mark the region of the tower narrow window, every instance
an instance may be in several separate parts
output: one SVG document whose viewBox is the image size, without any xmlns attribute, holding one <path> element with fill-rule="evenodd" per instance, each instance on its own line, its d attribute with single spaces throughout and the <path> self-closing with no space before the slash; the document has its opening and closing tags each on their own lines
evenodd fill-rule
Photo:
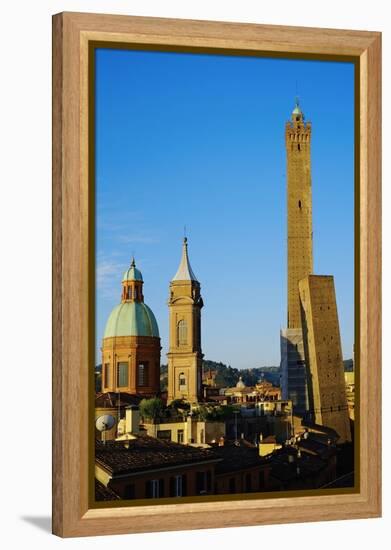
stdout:
<svg viewBox="0 0 391 550">
<path fill-rule="evenodd" d="M 179 390 L 183 390 L 182 391 L 186 389 L 186 378 L 184 373 L 182 371 L 179 375 Z"/>
<path fill-rule="evenodd" d="M 111 383 L 110 376 L 110 363 L 105 363 L 104 366 L 104 379 L 103 384 L 104 382 L 104 387 L 110 387 Z"/>
<path fill-rule="evenodd" d="M 138 385 L 141 386 L 147 386 L 148 384 L 148 364 L 146 363 L 139 363 L 138 366 Z"/>
<path fill-rule="evenodd" d="M 299 199 L 298 204 L 299 209 L 301 209 L 302 205 L 301 200 L 300 201 Z"/>
<path fill-rule="evenodd" d="M 117 367 L 117 371 L 118 387 L 127 387 L 128 385 L 128 363 L 126 362 L 119 362 Z"/>
<path fill-rule="evenodd" d="M 177 327 L 177 340 L 178 346 L 188 345 L 187 344 L 187 324 L 186 320 L 183 319 L 178 322 Z"/>
<path fill-rule="evenodd" d="M 131 300 L 132 298 L 132 288 L 130 287 L 128 287 L 128 299 Z"/>
<path fill-rule="evenodd" d="M 298 145 L 298 151 L 302 150 L 301 149 L 300 146 L 300 142 Z"/>
</svg>

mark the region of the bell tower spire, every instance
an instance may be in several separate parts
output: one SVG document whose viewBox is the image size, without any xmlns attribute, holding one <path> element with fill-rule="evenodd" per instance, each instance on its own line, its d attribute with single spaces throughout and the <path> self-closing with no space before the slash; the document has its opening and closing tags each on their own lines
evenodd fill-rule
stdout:
<svg viewBox="0 0 391 550">
<path fill-rule="evenodd" d="M 182 248 L 182 257 L 177 271 L 170 283 L 170 294 L 168 303 L 169 309 L 169 351 L 167 355 L 168 359 L 168 401 L 170 402 L 176 399 L 183 399 L 191 403 L 197 402 L 201 397 L 202 367 L 201 332 L 201 310 L 203 303 L 200 291 L 200 285 L 191 267 L 188 254 L 188 240 L 184 236 Z"/>
</svg>

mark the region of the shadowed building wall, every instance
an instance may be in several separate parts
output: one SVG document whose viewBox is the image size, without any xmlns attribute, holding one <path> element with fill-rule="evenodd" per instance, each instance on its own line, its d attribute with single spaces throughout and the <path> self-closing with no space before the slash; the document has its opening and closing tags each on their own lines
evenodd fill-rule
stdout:
<svg viewBox="0 0 391 550">
<path fill-rule="evenodd" d="M 339 436 L 339 443 L 351 441 L 351 435 L 348 408 L 345 385 L 344 371 L 337 309 L 334 285 L 334 280 L 332 276 L 310 275 L 299 282 L 305 355 L 308 372 L 309 404 L 310 413 L 315 423 L 335 430 Z"/>
</svg>

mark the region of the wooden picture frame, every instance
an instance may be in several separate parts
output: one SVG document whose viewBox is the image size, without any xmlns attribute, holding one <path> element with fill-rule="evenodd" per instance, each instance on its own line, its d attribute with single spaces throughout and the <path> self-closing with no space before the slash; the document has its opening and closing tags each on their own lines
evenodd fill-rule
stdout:
<svg viewBox="0 0 391 550">
<path fill-rule="evenodd" d="M 53 17 L 53 533 L 63 537 L 224 527 L 310 521 L 378 517 L 381 513 L 381 190 L 381 34 L 377 32 L 290 27 L 75 13 L 61 13 Z M 91 310 L 91 279 L 89 241 L 92 199 L 90 181 L 89 151 L 91 146 L 88 136 L 91 118 L 88 106 L 90 44 L 115 42 L 145 47 L 190 51 L 196 50 L 255 55 L 293 55 L 305 58 L 344 56 L 355 61 L 360 71 L 356 98 L 359 102 L 359 139 L 356 144 L 356 168 L 359 175 L 359 200 L 356 205 L 356 229 L 360 235 L 357 254 L 359 274 L 356 297 L 360 304 L 359 407 L 359 489 L 353 493 L 286 497 L 271 494 L 266 498 L 226 500 L 222 502 L 198 502 L 125 507 L 90 508 L 88 483 L 90 435 L 88 431 L 90 336 L 88 321 Z"/>
</svg>

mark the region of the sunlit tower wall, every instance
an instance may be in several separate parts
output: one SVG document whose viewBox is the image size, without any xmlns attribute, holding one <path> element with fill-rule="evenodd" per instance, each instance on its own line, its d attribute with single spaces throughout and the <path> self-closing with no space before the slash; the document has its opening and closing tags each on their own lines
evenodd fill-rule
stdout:
<svg viewBox="0 0 391 550">
<path fill-rule="evenodd" d="M 333 276 L 317 275 L 310 275 L 300 281 L 299 285 L 304 343 L 306 363 L 309 374 L 308 379 L 309 411 L 308 415 L 315 424 L 330 428 L 335 431 L 339 438 L 338 443 L 351 442 L 351 435 L 348 406 L 345 384 L 343 360 L 334 281 Z"/>
<path fill-rule="evenodd" d="M 311 162 L 311 123 L 306 121 L 297 101 L 290 120 L 285 125 L 285 138 L 287 162 L 287 328 L 281 330 L 281 363 L 282 377 L 281 382 L 283 399 L 291 399 L 296 414 L 304 414 L 308 407 L 308 399 L 305 358 L 304 351 L 299 292 L 299 281 L 313 272 L 312 215 Z"/>
</svg>

